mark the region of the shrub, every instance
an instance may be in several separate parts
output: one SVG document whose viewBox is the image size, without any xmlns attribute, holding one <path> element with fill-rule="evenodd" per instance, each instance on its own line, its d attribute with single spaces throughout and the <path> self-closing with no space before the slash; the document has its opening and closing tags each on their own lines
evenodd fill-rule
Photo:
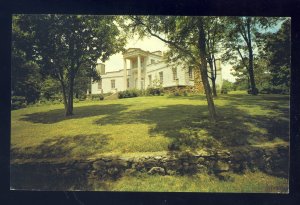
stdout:
<svg viewBox="0 0 300 205">
<path fill-rule="evenodd" d="M 164 91 L 160 88 L 155 88 L 149 87 L 151 88 L 147 88 L 146 93 L 146 95 L 155 96 L 155 95 L 160 96 L 163 92 Z"/>
<path fill-rule="evenodd" d="M 271 85 L 267 85 L 261 89 L 260 92 L 260 93 L 265 94 L 289 94 L 289 88 L 286 86 L 282 85 L 276 86 Z"/>
<path fill-rule="evenodd" d="M 194 92 L 193 89 L 194 88 L 182 86 L 180 87 L 172 87 L 166 88 L 165 87 L 164 92 L 171 96 L 188 96 L 190 92 L 191 93 Z"/>
<path fill-rule="evenodd" d="M 91 97 L 92 100 L 104 100 L 104 96 L 101 94 L 92 94 Z"/>
<path fill-rule="evenodd" d="M 221 90 L 221 94 L 228 94 L 228 92 L 227 88 L 222 88 Z"/>
<path fill-rule="evenodd" d="M 136 89 L 128 89 L 130 90 L 120 91 L 118 93 L 118 98 L 128 98 L 137 97 L 141 95 L 142 93 L 143 92 Z"/>
<path fill-rule="evenodd" d="M 257 88 L 256 87 L 253 93 L 255 95 L 257 95 L 259 92 Z M 248 91 L 248 94 L 252 94 L 252 90 L 251 89 L 252 88 L 248 89 L 247 93 Z"/>
<path fill-rule="evenodd" d="M 11 109 L 13 110 L 17 109 L 24 108 L 28 105 L 27 104 L 26 100 L 24 96 L 12 96 L 11 99 Z"/>
</svg>

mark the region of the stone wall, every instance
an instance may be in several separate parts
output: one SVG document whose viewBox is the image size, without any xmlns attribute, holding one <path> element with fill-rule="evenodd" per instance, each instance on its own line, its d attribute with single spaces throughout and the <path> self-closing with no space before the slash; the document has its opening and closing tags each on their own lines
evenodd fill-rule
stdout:
<svg viewBox="0 0 300 205">
<path fill-rule="evenodd" d="M 85 179 L 89 178 L 96 179 L 116 179 L 125 174 L 131 174 L 137 172 L 142 172 L 150 174 L 169 175 L 176 175 L 193 174 L 199 172 L 213 174 L 224 180 L 228 179 L 225 174 L 229 172 L 243 173 L 246 169 L 255 170 L 260 170 L 269 174 L 284 177 L 288 177 L 288 171 L 289 151 L 287 147 L 278 147 L 274 149 L 261 149 L 247 148 L 228 151 L 208 151 L 194 152 L 190 151 L 182 152 L 169 152 L 168 154 L 156 156 L 128 157 L 102 157 L 92 160 L 71 160 L 65 163 L 28 163 L 24 164 L 20 163 L 12 163 L 11 168 L 12 183 L 13 187 L 17 187 L 21 176 L 29 178 L 29 174 L 33 177 L 45 177 L 55 175 L 62 178 L 71 176 L 75 179 Z"/>
</svg>

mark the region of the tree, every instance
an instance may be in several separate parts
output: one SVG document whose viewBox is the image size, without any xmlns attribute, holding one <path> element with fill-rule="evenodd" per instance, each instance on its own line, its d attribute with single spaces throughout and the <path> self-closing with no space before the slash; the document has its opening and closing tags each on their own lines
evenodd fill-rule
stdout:
<svg viewBox="0 0 300 205">
<path fill-rule="evenodd" d="M 207 100 L 209 113 L 211 121 L 216 121 L 216 113 L 213 99 L 211 93 L 211 89 L 209 83 L 207 71 L 207 57 L 205 27 L 205 21 L 207 17 L 198 17 L 176 16 L 131 16 L 130 18 L 131 22 L 127 26 L 131 28 L 133 32 L 138 31 L 141 36 L 148 35 L 153 36 L 168 44 L 171 50 L 172 58 L 173 61 L 177 61 L 179 60 L 182 62 L 195 67 L 195 68 L 200 70 L 201 77 Z"/>
<path fill-rule="evenodd" d="M 222 85 L 222 89 L 229 91 L 234 90 L 234 83 L 231 82 L 225 79 L 224 78 Z"/>
<path fill-rule="evenodd" d="M 30 46 L 29 46 L 32 42 L 32 36 L 29 32 L 23 31 L 20 27 L 20 23 L 21 17 L 17 16 L 13 18 L 12 27 L 12 57 L 11 61 L 12 73 L 12 96 L 21 96 L 25 97 L 27 103 L 33 103 L 37 101 L 40 95 L 41 77 L 39 70 L 39 66 L 33 61 L 32 50 Z"/>
<path fill-rule="evenodd" d="M 112 16 L 94 16 L 72 15 L 25 15 L 22 19 L 23 28 L 27 30 L 34 35 L 34 41 L 33 48 L 36 62 L 40 65 L 41 69 L 43 75 L 52 77 L 60 83 L 63 99 L 65 111 L 65 116 L 73 115 L 73 101 L 74 85 L 76 77 L 79 72 L 84 73 L 91 76 L 95 74 L 96 65 L 98 59 L 105 61 L 109 56 L 118 52 L 123 49 L 125 42 L 125 37 L 122 37 L 116 24 L 117 18 Z"/>
<path fill-rule="evenodd" d="M 207 60 L 210 68 L 208 72 L 210 75 L 207 76 L 211 79 L 212 84 L 212 88 L 213 94 L 216 98 L 217 95 L 216 86 L 217 71 L 216 60 L 216 55 L 221 52 L 221 47 L 220 45 L 224 37 L 224 33 L 223 32 L 224 28 L 224 24 L 222 24 L 222 21 L 220 17 L 207 17 L 205 22 L 206 32 L 206 38 Z"/>
<path fill-rule="evenodd" d="M 227 55 L 234 55 L 239 56 L 247 71 L 249 78 L 251 90 L 251 94 L 256 95 L 258 94 L 258 90 L 256 87 L 255 77 L 254 70 L 254 49 L 257 44 L 255 44 L 256 38 L 260 36 L 261 32 L 263 32 L 268 28 L 278 22 L 279 18 L 255 17 L 227 17 L 227 20 L 225 21 L 227 29 L 227 43 L 225 47 L 227 50 Z M 235 52 L 235 54 L 232 53 Z"/>
<path fill-rule="evenodd" d="M 281 27 L 278 32 L 274 33 L 268 33 L 265 40 L 266 42 L 264 50 L 264 54 L 265 54 L 267 59 L 269 59 L 267 64 L 271 77 L 271 84 L 274 86 L 285 86 L 287 90 L 289 90 L 290 84 L 290 72 L 291 50 L 291 36 L 290 38 L 291 24 L 289 17 L 282 23 Z"/>
</svg>

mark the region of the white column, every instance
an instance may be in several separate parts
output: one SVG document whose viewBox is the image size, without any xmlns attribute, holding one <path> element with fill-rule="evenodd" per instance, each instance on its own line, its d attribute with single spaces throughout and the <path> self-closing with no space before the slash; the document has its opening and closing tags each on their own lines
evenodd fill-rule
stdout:
<svg viewBox="0 0 300 205">
<path fill-rule="evenodd" d="M 137 89 L 141 89 L 141 58 L 139 54 L 138 56 L 138 69 L 137 67 L 138 75 L 138 79 L 137 82 L 138 80 L 137 84 L 138 82 Z"/>
<path fill-rule="evenodd" d="M 124 61 L 124 90 L 128 89 L 127 88 L 127 62 L 125 58 L 123 59 Z"/>
</svg>

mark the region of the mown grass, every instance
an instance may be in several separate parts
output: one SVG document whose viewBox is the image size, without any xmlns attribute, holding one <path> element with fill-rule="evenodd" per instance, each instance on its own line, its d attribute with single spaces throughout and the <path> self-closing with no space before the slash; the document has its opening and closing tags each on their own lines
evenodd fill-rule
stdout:
<svg viewBox="0 0 300 205">
<path fill-rule="evenodd" d="M 125 176 L 116 181 L 110 181 L 95 183 L 95 190 L 102 191 L 126 191 L 155 192 L 235 192 L 258 193 L 284 193 L 288 192 L 288 179 L 270 176 L 261 172 L 247 172 L 242 175 L 230 173 L 231 179 L 228 181 L 221 181 L 214 176 L 206 174 L 200 174 L 189 176 L 167 176 L 153 175 L 141 174 L 134 176 Z"/>
<path fill-rule="evenodd" d="M 266 95 L 252 96 L 240 93 L 223 95 L 215 99 L 218 115 L 218 124 L 209 123 L 205 96 L 170 97 L 166 96 L 143 97 L 106 101 L 91 101 L 75 103 L 74 116 L 66 118 L 63 111 L 63 105 L 56 105 L 38 106 L 12 111 L 11 128 L 11 145 L 15 158 L 41 159 L 58 158 L 84 158 L 102 154 L 121 154 L 168 151 L 168 145 L 175 142 L 182 148 L 187 149 L 193 144 L 197 144 L 198 139 L 200 148 L 207 144 L 204 140 L 211 142 L 210 146 L 222 147 L 239 146 L 269 146 L 287 145 L 289 140 L 289 111 L 288 96 L 272 95 Z M 199 133 L 200 138 L 195 137 L 190 140 L 184 138 L 189 136 L 191 130 Z M 189 145 L 189 141 L 195 142 Z"/>
<path fill-rule="evenodd" d="M 38 162 L 56 160 L 62 160 L 66 161 L 76 158 L 83 159 L 92 158 L 102 155 L 117 155 L 121 156 L 152 155 L 168 152 L 171 144 L 178 145 L 180 150 L 191 149 L 241 149 L 245 147 L 253 147 L 262 149 L 289 145 L 289 96 L 277 95 L 266 95 L 252 96 L 245 93 L 235 92 L 226 95 L 218 96 L 215 100 L 219 123 L 211 124 L 208 118 L 207 104 L 204 96 L 164 96 L 129 98 L 117 100 L 91 101 L 80 102 L 75 104 L 74 115 L 70 117 L 64 117 L 63 105 L 58 104 L 54 105 L 34 106 L 18 110 L 12 111 L 11 126 L 11 160 Z M 163 176 L 142 174 L 127 176 L 111 181 L 92 182 L 95 190 L 130 191 L 217 192 L 287 192 L 288 179 L 270 176 L 261 172 L 247 172 L 242 175 L 231 173 L 232 181 L 221 181 L 212 175 L 202 174 L 191 176 Z"/>
</svg>

